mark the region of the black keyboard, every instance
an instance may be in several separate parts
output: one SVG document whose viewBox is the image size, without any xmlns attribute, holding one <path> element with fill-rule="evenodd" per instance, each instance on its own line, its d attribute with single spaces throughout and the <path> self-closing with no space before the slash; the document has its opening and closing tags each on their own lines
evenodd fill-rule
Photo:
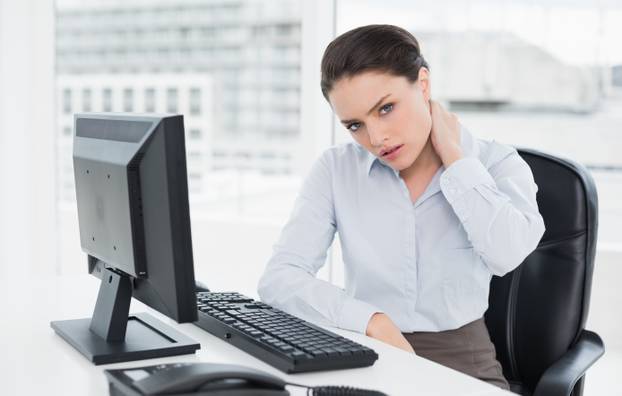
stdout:
<svg viewBox="0 0 622 396">
<path fill-rule="evenodd" d="M 376 352 L 369 348 L 265 304 L 236 293 L 199 292 L 197 296 L 198 320 L 195 324 L 210 333 L 226 341 L 265 362 L 287 373 L 305 372 L 370 366 L 379 358 Z"/>
</svg>

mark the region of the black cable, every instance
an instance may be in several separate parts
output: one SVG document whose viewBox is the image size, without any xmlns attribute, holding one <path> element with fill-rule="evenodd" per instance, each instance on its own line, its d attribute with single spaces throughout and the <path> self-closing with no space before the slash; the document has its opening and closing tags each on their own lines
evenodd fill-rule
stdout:
<svg viewBox="0 0 622 396">
<path fill-rule="evenodd" d="M 373 390 L 369 390 L 358 388 L 343 386 L 320 386 L 316 387 L 308 388 L 307 395 L 312 396 L 388 396 L 381 392 Z"/>
<path fill-rule="evenodd" d="M 357 388 L 346 386 L 322 386 L 310 387 L 305 385 L 290 383 L 286 383 L 288 385 L 305 388 L 307 389 L 307 396 L 389 396 L 384 393 L 379 391 Z"/>
</svg>

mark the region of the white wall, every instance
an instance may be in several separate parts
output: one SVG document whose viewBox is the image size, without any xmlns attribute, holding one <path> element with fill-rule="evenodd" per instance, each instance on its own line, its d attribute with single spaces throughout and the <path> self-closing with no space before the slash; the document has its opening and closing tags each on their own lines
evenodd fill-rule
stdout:
<svg viewBox="0 0 622 396">
<path fill-rule="evenodd" d="M 0 207 L 0 276 L 13 276 L 34 272 L 52 273 L 56 272 L 55 205 L 54 180 L 55 174 L 53 145 L 54 141 L 53 94 L 54 75 L 53 14 L 53 2 L 48 0 L 30 0 L 18 1 L 0 0 Z"/>
</svg>

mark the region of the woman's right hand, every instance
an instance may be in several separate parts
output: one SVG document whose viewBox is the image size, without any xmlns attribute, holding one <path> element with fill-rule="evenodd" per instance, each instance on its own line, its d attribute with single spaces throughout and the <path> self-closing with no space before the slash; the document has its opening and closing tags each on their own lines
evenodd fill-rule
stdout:
<svg viewBox="0 0 622 396">
<path fill-rule="evenodd" d="M 385 313 L 376 313 L 371 317 L 366 330 L 366 335 L 411 353 L 415 353 L 410 343 L 408 342 L 399 329 Z"/>
</svg>

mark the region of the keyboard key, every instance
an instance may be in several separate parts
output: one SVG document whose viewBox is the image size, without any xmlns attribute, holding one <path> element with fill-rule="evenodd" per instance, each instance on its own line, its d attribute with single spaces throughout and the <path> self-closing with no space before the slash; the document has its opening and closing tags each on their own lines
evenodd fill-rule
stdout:
<svg viewBox="0 0 622 396">
<path fill-rule="evenodd" d="M 295 351 L 291 353 L 291 356 L 296 359 L 299 359 L 307 356 L 307 354 L 302 351 Z"/>
</svg>

